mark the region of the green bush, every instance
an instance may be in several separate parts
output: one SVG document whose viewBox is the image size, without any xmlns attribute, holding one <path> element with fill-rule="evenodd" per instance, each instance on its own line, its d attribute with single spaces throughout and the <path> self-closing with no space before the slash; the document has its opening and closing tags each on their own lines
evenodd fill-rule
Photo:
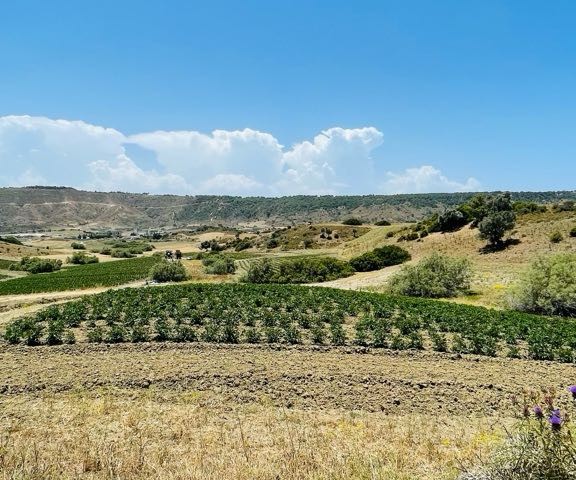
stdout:
<svg viewBox="0 0 576 480">
<path fill-rule="evenodd" d="M 534 202 L 521 201 L 513 202 L 513 208 L 516 213 L 520 215 L 523 215 L 531 213 L 543 213 L 547 211 L 547 207 L 545 205 L 541 205 Z"/>
<path fill-rule="evenodd" d="M 400 236 L 397 241 L 399 242 L 404 241 L 413 241 L 419 239 L 419 234 L 416 232 L 409 232 Z"/>
<path fill-rule="evenodd" d="M 253 245 L 251 241 L 246 239 L 237 242 L 233 249 L 237 252 L 238 252 L 251 248 Z"/>
<path fill-rule="evenodd" d="M 342 223 L 343 225 L 358 226 L 363 224 L 363 221 L 357 218 L 349 218 L 342 221 Z"/>
<path fill-rule="evenodd" d="M 571 316 L 576 316 L 576 253 L 562 253 L 557 255 L 544 256 L 535 260 L 528 270 L 522 277 L 519 285 L 513 294 L 511 300 L 513 307 L 522 311 L 554 315 Z"/>
<path fill-rule="evenodd" d="M 389 221 L 385 220 L 382 220 L 375 222 L 374 225 L 379 226 L 389 226 L 392 224 Z"/>
<path fill-rule="evenodd" d="M 470 260 L 454 258 L 435 253 L 412 266 L 408 265 L 390 279 L 388 288 L 392 293 L 409 296 L 436 298 L 453 297 L 469 291 L 472 274 Z"/>
<path fill-rule="evenodd" d="M 72 256 L 67 258 L 67 263 L 79 265 L 84 265 L 88 264 L 99 263 L 99 258 L 94 255 L 88 255 L 83 252 L 75 252 Z"/>
<path fill-rule="evenodd" d="M 127 250 L 120 250 L 116 249 L 111 251 L 111 256 L 114 258 L 132 258 L 136 257 L 136 254 L 131 252 Z"/>
<path fill-rule="evenodd" d="M 71 244 L 71 248 L 75 250 L 85 250 L 86 248 L 86 246 L 82 243 L 78 242 L 74 242 Z"/>
<path fill-rule="evenodd" d="M 434 231 L 447 232 L 451 232 L 459 230 L 468 223 L 468 219 L 464 213 L 459 210 L 455 209 L 449 209 L 443 213 L 438 216 L 437 221 L 437 225 L 430 230 Z"/>
<path fill-rule="evenodd" d="M 569 234 L 571 238 L 576 238 L 576 226 L 571 229 Z"/>
<path fill-rule="evenodd" d="M 204 267 L 204 271 L 209 274 L 223 275 L 235 273 L 236 269 L 234 260 L 232 258 L 226 257 L 222 255 L 209 255 L 202 260 Z"/>
<path fill-rule="evenodd" d="M 187 276 L 185 268 L 181 262 L 174 262 L 165 260 L 153 266 L 150 271 L 150 275 L 154 281 L 163 283 L 166 282 L 178 282 L 186 280 Z"/>
<path fill-rule="evenodd" d="M 350 260 L 350 264 L 356 271 L 363 272 L 377 270 L 390 266 L 403 263 L 411 258 L 410 254 L 404 249 L 394 245 L 378 248 Z"/>
<path fill-rule="evenodd" d="M 62 260 L 49 259 L 45 259 L 37 257 L 28 257 L 28 256 L 21 259 L 20 263 L 10 265 L 10 270 L 16 270 L 25 271 L 33 274 L 54 272 L 61 269 L 62 264 Z"/>
<path fill-rule="evenodd" d="M 354 271 L 348 263 L 329 257 L 316 257 L 308 258 L 304 257 L 302 258 L 273 260 L 267 259 L 253 262 L 250 266 L 243 280 L 249 283 L 278 283 L 282 284 L 291 283 L 304 283 L 321 282 L 333 280 L 351 275 Z"/>
<path fill-rule="evenodd" d="M 564 212 L 568 211 L 568 212 L 576 210 L 576 202 L 572 200 L 565 200 L 565 201 L 555 204 L 554 204 L 552 208 L 554 212 Z"/>
<path fill-rule="evenodd" d="M 563 240 L 563 236 L 561 232 L 559 231 L 555 231 L 550 235 L 549 239 L 551 243 L 559 243 Z"/>
<path fill-rule="evenodd" d="M 273 249 L 278 247 L 278 243 L 277 239 L 273 238 L 267 240 L 266 245 L 265 243 L 267 249 Z"/>
</svg>

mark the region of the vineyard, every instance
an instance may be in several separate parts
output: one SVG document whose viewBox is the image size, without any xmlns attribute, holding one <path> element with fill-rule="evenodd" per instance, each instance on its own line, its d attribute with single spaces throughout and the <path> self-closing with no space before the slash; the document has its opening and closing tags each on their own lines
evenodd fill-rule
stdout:
<svg viewBox="0 0 576 480">
<path fill-rule="evenodd" d="M 576 319 L 552 318 L 509 311 L 501 311 L 437 301 L 316 287 L 231 284 L 188 284 L 164 287 L 128 289 L 106 292 L 61 305 L 50 306 L 31 317 L 21 318 L 8 325 L 5 334 L 6 341 L 31 345 L 69 343 L 80 341 L 113 343 L 155 341 L 187 342 L 325 344 L 397 349 L 429 349 L 442 352 L 467 353 L 490 356 L 504 356 L 573 362 L 576 345 Z"/>
<path fill-rule="evenodd" d="M 0 285 L 0 295 L 37 293 L 42 292 L 51 292 L 83 289 L 101 286 L 109 286 L 120 285 L 147 277 L 151 267 L 159 261 L 159 257 L 152 256 L 111 262 L 74 266 L 53 273 L 30 275 L 10 280 L 3 281 Z"/>
</svg>

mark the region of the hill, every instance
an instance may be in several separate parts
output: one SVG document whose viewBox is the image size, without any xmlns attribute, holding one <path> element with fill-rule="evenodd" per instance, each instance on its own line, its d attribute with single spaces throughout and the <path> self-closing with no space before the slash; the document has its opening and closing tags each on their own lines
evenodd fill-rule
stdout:
<svg viewBox="0 0 576 480">
<path fill-rule="evenodd" d="M 260 197 L 152 195 L 115 192 L 88 192 L 65 187 L 26 187 L 22 188 L 0 188 L 0 232 L 17 232 L 67 227 L 104 228 L 145 228 L 169 226 L 184 226 L 192 224 L 218 224 L 231 225 L 262 222 L 272 225 L 284 225 L 288 223 L 340 221 L 353 215 L 366 221 L 386 219 L 395 222 L 407 222 L 416 221 L 436 211 L 460 204 L 472 195 L 471 193 L 342 196 L 299 196 L 268 198 Z M 514 199 L 550 203 L 565 199 L 576 199 L 576 191 L 555 192 L 519 192 L 513 194 Z"/>
</svg>

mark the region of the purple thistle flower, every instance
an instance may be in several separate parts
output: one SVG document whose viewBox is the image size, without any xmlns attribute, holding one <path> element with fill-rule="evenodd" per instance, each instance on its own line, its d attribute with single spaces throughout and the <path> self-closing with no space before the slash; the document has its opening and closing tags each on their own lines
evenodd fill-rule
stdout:
<svg viewBox="0 0 576 480">
<path fill-rule="evenodd" d="M 544 414 L 542 409 L 539 405 L 535 405 L 533 409 L 534 414 L 540 421 L 544 416 Z"/>
<path fill-rule="evenodd" d="M 572 394 L 573 399 L 576 399 L 576 385 L 572 385 L 568 387 L 569 392 Z"/>
<path fill-rule="evenodd" d="M 549 422 L 551 425 L 552 430 L 558 431 L 561 427 L 562 423 L 562 419 L 560 415 L 560 411 L 556 409 L 552 413 L 549 418 Z"/>
</svg>

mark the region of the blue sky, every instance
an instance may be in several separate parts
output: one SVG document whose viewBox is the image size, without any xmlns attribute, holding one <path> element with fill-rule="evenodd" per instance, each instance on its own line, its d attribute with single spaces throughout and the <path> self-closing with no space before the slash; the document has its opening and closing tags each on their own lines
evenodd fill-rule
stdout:
<svg viewBox="0 0 576 480">
<path fill-rule="evenodd" d="M 284 1 L 107 1 L 90 2 L 30 0 L 4 3 L 0 9 L 0 185 L 63 184 L 92 189 L 190 193 L 218 193 L 278 195 L 300 193 L 382 193 L 503 189 L 518 190 L 574 189 L 576 174 L 576 1 L 447 1 Z"/>
</svg>

